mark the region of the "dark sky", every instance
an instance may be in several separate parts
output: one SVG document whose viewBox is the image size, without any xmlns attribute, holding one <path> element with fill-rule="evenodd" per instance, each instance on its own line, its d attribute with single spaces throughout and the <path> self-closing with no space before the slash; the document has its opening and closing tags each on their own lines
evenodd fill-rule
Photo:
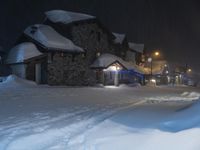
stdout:
<svg viewBox="0 0 200 150">
<path fill-rule="evenodd" d="M 111 31 L 122 33 L 126 33 L 130 41 L 138 42 L 140 43 L 144 42 L 147 49 L 152 50 L 158 48 L 161 50 L 168 60 L 178 62 L 187 63 L 200 71 L 200 63 L 199 59 L 200 55 L 200 0 L 1 0 L 0 11 L 0 43 L 4 48 L 9 49 L 25 28 L 30 25 L 36 23 L 41 23 L 44 18 L 44 12 L 53 9 L 61 9 L 86 13 L 97 16 Z"/>
</svg>

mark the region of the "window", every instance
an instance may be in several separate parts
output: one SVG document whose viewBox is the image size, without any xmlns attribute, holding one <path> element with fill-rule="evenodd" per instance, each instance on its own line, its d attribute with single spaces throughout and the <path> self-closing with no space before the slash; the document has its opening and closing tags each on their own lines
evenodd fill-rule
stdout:
<svg viewBox="0 0 200 150">
<path fill-rule="evenodd" d="M 86 54 L 84 53 L 80 55 L 82 56 L 80 57 L 85 58 L 86 56 Z"/>
<path fill-rule="evenodd" d="M 112 79 L 112 72 L 110 70 L 110 79 Z"/>
<path fill-rule="evenodd" d="M 101 33 L 99 32 L 97 32 L 97 39 L 100 43 L 101 39 Z"/>
<path fill-rule="evenodd" d="M 48 63 L 52 63 L 53 61 L 53 54 L 52 53 L 48 53 Z"/>
<path fill-rule="evenodd" d="M 63 57 L 64 57 L 64 53 L 61 53 L 60 56 Z"/>
<path fill-rule="evenodd" d="M 75 55 L 73 53 L 72 58 L 72 62 L 76 61 L 75 60 Z"/>
</svg>

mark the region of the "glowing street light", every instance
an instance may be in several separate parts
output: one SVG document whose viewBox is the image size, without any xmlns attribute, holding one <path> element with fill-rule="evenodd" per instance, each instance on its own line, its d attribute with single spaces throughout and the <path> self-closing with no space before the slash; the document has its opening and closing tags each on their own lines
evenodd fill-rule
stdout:
<svg viewBox="0 0 200 150">
<path fill-rule="evenodd" d="M 191 71 L 192 73 L 192 69 L 188 69 L 189 74 Z"/>
<path fill-rule="evenodd" d="M 154 54 L 155 56 L 159 56 L 160 54 L 157 50 Z"/>
</svg>

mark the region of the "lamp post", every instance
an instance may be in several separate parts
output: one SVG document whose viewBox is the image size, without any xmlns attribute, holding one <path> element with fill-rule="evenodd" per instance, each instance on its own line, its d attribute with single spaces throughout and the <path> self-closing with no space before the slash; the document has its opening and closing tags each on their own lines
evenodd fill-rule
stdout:
<svg viewBox="0 0 200 150">
<path fill-rule="evenodd" d="M 153 74 L 152 71 L 152 60 L 154 60 L 150 57 L 149 56 L 148 61 L 150 64 L 151 74 L 151 78 Z"/>
<path fill-rule="evenodd" d="M 153 74 L 153 66 L 152 61 L 153 63 L 153 58 L 160 56 L 160 52 L 158 51 L 156 51 L 152 54 L 154 55 L 150 55 L 152 56 L 148 58 L 148 62 L 150 63 L 151 77 L 152 80 Z"/>
</svg>

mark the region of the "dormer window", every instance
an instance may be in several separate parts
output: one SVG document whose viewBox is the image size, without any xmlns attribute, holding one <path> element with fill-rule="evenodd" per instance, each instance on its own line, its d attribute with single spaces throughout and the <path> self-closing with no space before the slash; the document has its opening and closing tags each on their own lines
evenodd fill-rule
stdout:
<svg viewBox="0 0 200 150">
<path fill-rule="evenodd" d="M 31 30 L 30 33 L 33 34 L 37 31 L 35 30 Z"/>
<path fill-rule="evenodd" d="M 30 33 L 33 34 L 37 31 L 38 27 L 34 26 L 32 26 L 31 29 Z"/>
<path fill-rule="evenodd" d="M 53 61 L 53 54 L 52 53 L 48 53 L 48 62 L 50 65 Z"/>
</svg>

